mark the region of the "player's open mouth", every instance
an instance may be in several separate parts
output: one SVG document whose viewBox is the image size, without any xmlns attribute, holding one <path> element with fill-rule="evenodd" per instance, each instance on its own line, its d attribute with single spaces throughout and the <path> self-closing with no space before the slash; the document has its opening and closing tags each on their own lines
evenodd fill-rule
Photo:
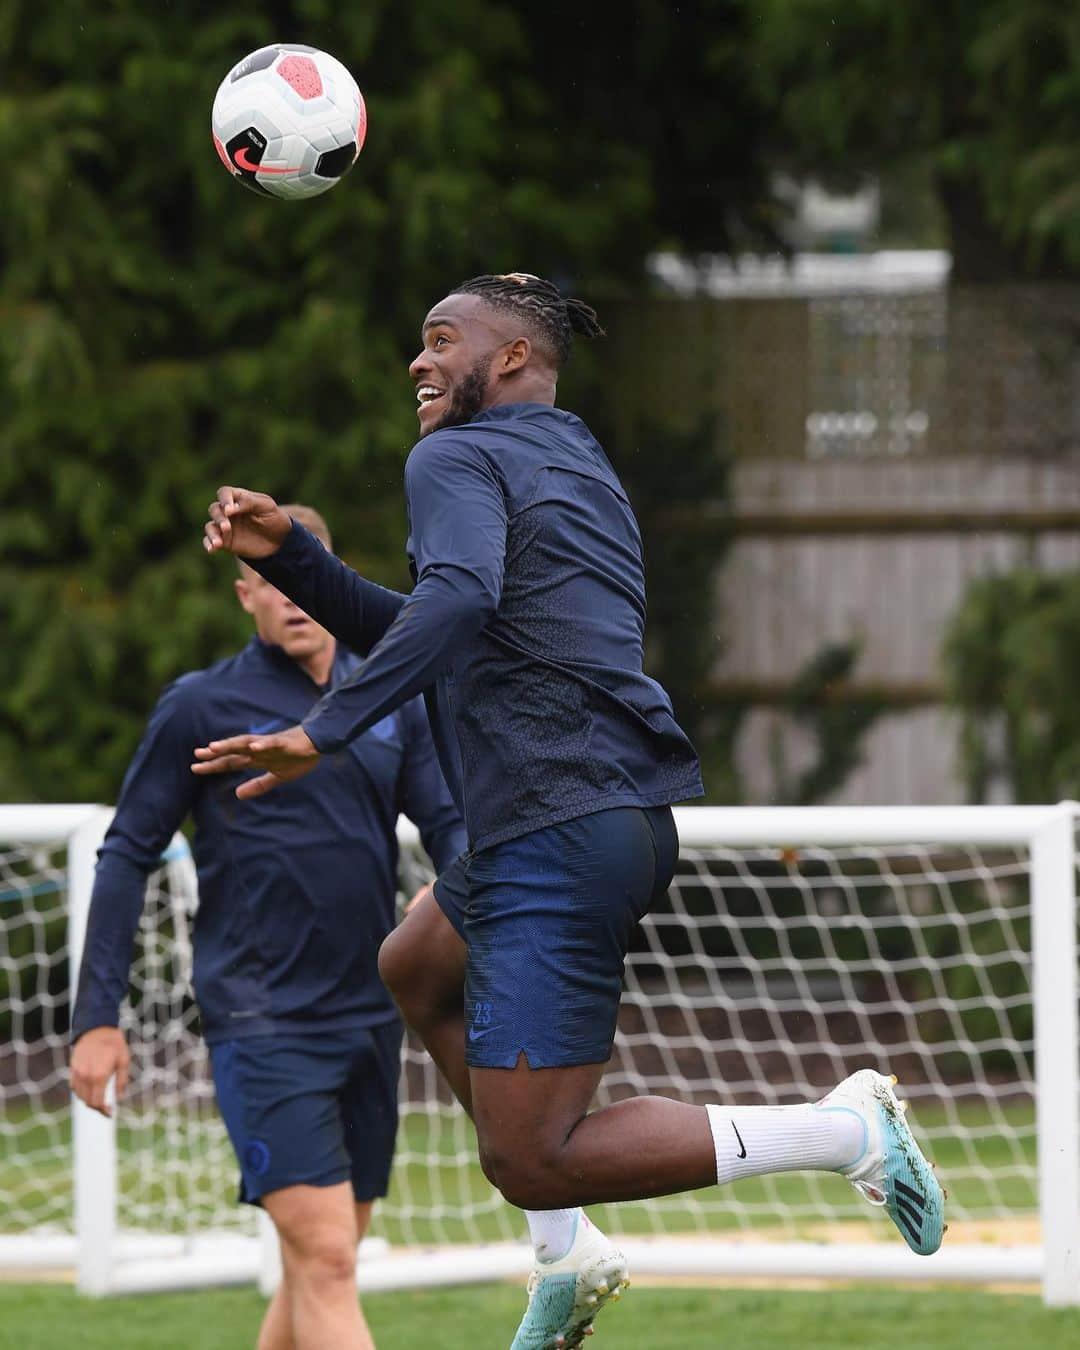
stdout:
<svg viewBox="0 0 1080 1350">
<path fill-rule="evenodd" d="M 425 385 L 418 386 L 416 394 L 418 403 L 423 407 L 445 396 L 445 391 L 430 385 Z"/>
</svg>

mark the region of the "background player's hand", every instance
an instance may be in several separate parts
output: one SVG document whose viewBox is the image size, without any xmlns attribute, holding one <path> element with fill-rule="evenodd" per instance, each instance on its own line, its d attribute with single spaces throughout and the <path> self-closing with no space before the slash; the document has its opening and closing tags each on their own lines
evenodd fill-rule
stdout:
<svg viewBox="0 0 1080 1350">
<path fill-rule="evenodd" d="M 257 798 L 283 783 L 299 778 L 315 767 L 321 756 L 301 726 L 297 726 L 271 735 L 244 734 L 211 742 L 206 746 L 195 749 L 196 762 L 190 766 L 194 773 L 204 775 L 254 768 L 265 770 L 261 776 L 242 782 L 234 794 L 241 799 Z"/>
<path fill-rule="evenodd" d="M 291 518 L 266 494 L 224 485 L 218 489 L 217 498 L 208 508 L 210 518 L 204 528 L 204 547 L 209 552 L 223 550 L 249 558 L 263 558 L 275 553 L 291 529 Z"/>
<path fill-rule="evenodd" d="M 115 1074 L 117 1102 L 123 1098 L 129 1079 L 130 1054 L 123 1034 L 117 1027 L 101 1026 L 92 1029 L 81 1035 L 72 1050 L 70 1062 L 71 1087 L 76 1096 L 89 1107 L 108 1117 L 112 1115 L 112 1109 L 106 1102 L 105 1095 L 108 1082 Z"/>
</svg>

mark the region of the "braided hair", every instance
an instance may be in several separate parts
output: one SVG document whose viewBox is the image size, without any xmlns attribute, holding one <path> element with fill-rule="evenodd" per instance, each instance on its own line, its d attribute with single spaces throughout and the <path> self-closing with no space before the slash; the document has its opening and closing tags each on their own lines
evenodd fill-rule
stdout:
<svg viewBox="0 0 1080 1350">
<path fill-rule="evenodd" d="M 451 293 L 477 295 L 494 308 L 508 313 L 525 322 L 555 359 L 556 366 L 561 367 L 569 356 L 574 333 L 591 338 L 604 335 L 604 330 L 599 323 L 595 310 L 581 300 L 563 297 L 553 283 L 528 273 L 514 272 L 509 274 L 477 276 L 456 286 Z"/>
</svg>

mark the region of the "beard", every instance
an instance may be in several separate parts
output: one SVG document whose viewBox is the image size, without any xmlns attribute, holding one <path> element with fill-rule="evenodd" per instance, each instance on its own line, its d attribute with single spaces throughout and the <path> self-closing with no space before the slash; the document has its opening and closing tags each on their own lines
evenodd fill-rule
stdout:
<svg viewBox="0 0 1080 1350">
<path fill-rule="evenodd" d="M 490 355 L 479 359 L 456 386 L 448 407 L 442 417 L 424 433 L 468 423 L 484 408 L 492 358 Z"/>
</svg>

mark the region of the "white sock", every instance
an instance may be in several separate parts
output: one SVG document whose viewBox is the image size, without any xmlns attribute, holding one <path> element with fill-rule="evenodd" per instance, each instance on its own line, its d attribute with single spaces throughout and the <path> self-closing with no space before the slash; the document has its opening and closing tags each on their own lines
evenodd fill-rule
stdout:
<svg viewBox="0 0 1080 1350">
<path fill-rule="evenodd" d="M 575 1236 L 577 1221 L 582 1212 L 579 1207 L 544 1211 L 524 1210 L 537 1260 L 544 1262 L 552 1262 L 567 1254 Z"/>
<path fill-rule="evenodd" d="M 822 1107 L 812 1104 L 785 1106 L 731 1106 L 707 1105 L 706 1109 L 714 1142 L 718 1184 L 725 1184 L 745 1177 L 785 1171 L 808 1170 L 835 1171 L 858 1160 L 866 1146 L 867 1128 L 859 1113 L 845 1107 Z"/>
</svg>

